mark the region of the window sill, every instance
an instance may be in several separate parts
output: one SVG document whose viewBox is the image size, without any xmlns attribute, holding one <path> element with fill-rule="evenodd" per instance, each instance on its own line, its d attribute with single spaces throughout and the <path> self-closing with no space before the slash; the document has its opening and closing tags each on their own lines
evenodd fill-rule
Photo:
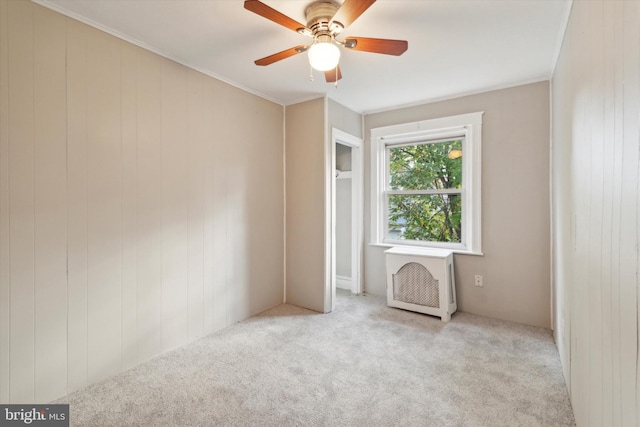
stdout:
<svg viewBox="0 0 640 427">
<path fill-rule="evenodd" d="M 413 245 L 403 245 L 384 243 L 369 243 L 369 246 L 373 247 L 388 248 L 398 247 L 407 249 L 418 248 L 443 249 L 449 250 L 455 254 L 465 255 L 480 256 L 484 256 L 484 252 L 474 252 L 466 250 L 445 248 L 431 246 Z"/>
</svg>

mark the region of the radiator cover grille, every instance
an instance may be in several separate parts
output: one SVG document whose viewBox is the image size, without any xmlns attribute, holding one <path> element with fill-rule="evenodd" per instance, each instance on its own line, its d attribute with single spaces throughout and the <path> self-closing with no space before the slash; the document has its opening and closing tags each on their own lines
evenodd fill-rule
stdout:
<svg viewBox="0 0 640 427">
<path fill-rule="evenodd" d="M 393 274 L 393 300 L 435 308 L 440 308 L 439 299 L 439 281 L 433 277 L 427 268 L 420 264 L 414 262 L 410 262 L 401 267 L 396 274 Z"/>
</svg>

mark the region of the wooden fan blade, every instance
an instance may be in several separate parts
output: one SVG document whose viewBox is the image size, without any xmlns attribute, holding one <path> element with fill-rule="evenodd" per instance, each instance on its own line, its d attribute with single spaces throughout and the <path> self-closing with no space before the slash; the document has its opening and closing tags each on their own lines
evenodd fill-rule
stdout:
<svg viewBox="0 0 640 427">
<path fill-rule="evenodd" d="M 246 0 L 244 3 L 244 8 L 274 22 L 292 30 L 297 32 L 300 29 L 306 28 L 306 26 L 298 22 L 265 4 L 257 0 Z"/>
<path fill-rule="evenodd" d="M 345 28 L 349 26 L 376 1 L 374 0 L 345 0 L 331 20 L 333 22 L 339 22 Z"/>
<path fill-rule="evenodd" d="M 307 50 L 307 46 L 300 45 L 295 47 L 294 47 L 260 59 L 255 61 L 255 64 L 261 66 L 265 66 L 287 58 L 303 52 Z"/>
<path fill-rule="evenodd" d="M 345 40 L 345 47 L 355 50 L 376 53 L 392 55 L 398 56 L 403 54 L 408 48 L 408 42 L 404 40 L 378 39 L 376 38 L 350 37 Z"/>
<path fill-rule="evenodd" d="M 340 69 L 339 64 L 337 67 L 331 70 L 327 71 L 325 71 L 325 79 L 327 83 L 333 83 L 342 78 L 341 70 Z"/>
</svg>

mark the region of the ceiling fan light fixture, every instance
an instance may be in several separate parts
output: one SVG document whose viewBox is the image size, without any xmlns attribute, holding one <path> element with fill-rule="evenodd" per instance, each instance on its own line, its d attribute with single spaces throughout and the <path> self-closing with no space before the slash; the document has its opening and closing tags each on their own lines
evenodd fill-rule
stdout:
<svg viewBox="0 0 640 427">
<path fill-rule="evenodd" d="M 336 68 L 340 58 L 340 49 L 332 40 L 330 36 L 325 36 L 321 39 L 321 35 L 309 49 L 308 54 L 309 60 L 311 67 L 319 71 L 328 71 Z"/>
<path fill-rule="evenodd" d="M 274 9 L 259 0 L 244 0 L 244 8 L 258 15 L 286 28 L 313 39 L 312 45 L 299 45 L 254 61 L 257 66 L 265 66 L 301 53 L 307 51 L 311 68 L 323 72 L 327 83 L 335 83 L 343 77 L 338 63 L 340 59 L 342 47 L 351 50 L 398 56 L 403 54 L 408 49 L 408 42 L 404 40 L 383 39 L 362 37 L 349 37 L 345 39 L 335 40 L 338 36 L 367 10 L 377 0 L 307 0 L 312 2 L 305 10 L 306 24 L 302 24 Z M 309 79 L 313 80 L 313 72 Z"/>
</svg>

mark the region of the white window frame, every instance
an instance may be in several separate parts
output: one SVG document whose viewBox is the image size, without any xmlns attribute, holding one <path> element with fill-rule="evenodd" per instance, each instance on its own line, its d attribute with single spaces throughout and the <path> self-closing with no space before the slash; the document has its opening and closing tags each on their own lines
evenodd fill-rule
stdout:
<svg viewBox="0 0 640 427">
<path fill-rule="evenodd" d="M 396 246 L 417 246 L 449 249 L 459 253 L 482 255 L 481 244 L 481 156 L 482 112 L 467 114 L 371 129 L 371 228 L 370 245 L 388 247 Z M 390 146 L 424 142 L 432 142 L 463 137 L 462 152 L 463 171 L 461 196 L 462 200 L 461 243 L 441 242 L 431 242 L 404 240 L 393 240 L 385 238 L 387 223 L 387 204 L 385 194 L 386 184 L 388 179 L 387 154 L 386 148 Z"/>
</svg>

